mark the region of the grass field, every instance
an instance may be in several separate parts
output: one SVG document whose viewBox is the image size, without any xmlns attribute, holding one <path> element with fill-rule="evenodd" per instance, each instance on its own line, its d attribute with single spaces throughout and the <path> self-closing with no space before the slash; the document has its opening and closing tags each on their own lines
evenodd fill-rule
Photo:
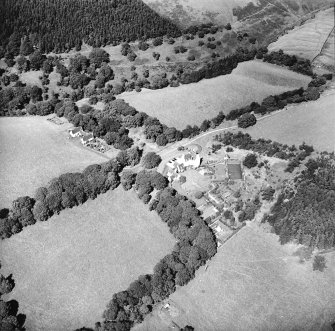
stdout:
<svg viewBox="0 0 335 331">
<path fill-rule="evenodd" d="M 104 309 L 114 293 L 124 289 L 141 274 L 151 273 L 155 264 L 164 256 L 171 251 L 175 242 L 167 227 L 160 219 L 156 213 L 150 213 L 145 205 L 139 200 L 134 192 L 126 192 L 120 188 L 115 191 L 111 191 L 79 207 L 65 211 L 44 223 L 39 223 L 27 228 L 22 232 L 7 240 L 0 242 L 0 258 L 3 266 L 2 273 L 13 273 L 16 285 L 10 297 L 19 301 L 21 312 L 27 314 L 26 331 L 55 331 L 72 330 L 84 326 L 93 326 L 96 321 L 100 320 Z"/>
<path fill-rule="evenodd" d="M 320 12 L 315 15 L 315 18 L 307 21 L 302 25 L 295 28 L 288 33 L 279 38 L 276 42 L 269 45 L 269 51 L 277 51 L 281 49 L 286 53 L 296 55 L 307 59 L 312 60 L 319 54 L 322 48 L 334 26 L 334 7 Z"/>
<path fill-rule="evenodd" d="M 224 245 L 210 263 L 207 270 L 203 267 L 196 273 L 196 278 L 186 286 L 178 289 L 170 298 L 169 302 L 173 308 L 171 314 L 165 314 L 161 311 L 157 311 L 142 324 L 133 329 L 137 331 L 168 330 L 172 320 L 180 326 L 191 325 L 197 330 L 216 331 L 226 330 L 237 331 L 257 330 L 261 331 L 306 330 L 314 331 L 321 330 L 330 330 L 322 327 L 329 323 L 334 316 L 335 304 L 334 298 L 335 290 L 333 286 L 335 279 L 335 252 L 326 255 L 328 268 L 323 272 L 312 271 L 311 261 L 302 264 L 298 262 L 298 257 L 293 255 L 294 245 L 280 246 L 277 236 L 266 232 L 253 223 L 244 228 Z"/>
<path fill-rule="evenodd" d="M 334 28 L 323 48 L 319 56 L 317 56 L 313 63 L 316 71 L 320 71 L 322 74 L 324 70 L 329 71 L 335 72 L 335 30 Z"/>
<path fill-rule="evenodd" d="M 0 207 L 8 207 L 13 199 L 23 195 L 33 195 L 35 191 L 38 187 L 46 185 L 50 179 L 66 172 L 71 172 L 80 171 L 90 164 L 105 162 L 106 158 L 83 148 L 67 139 L 68 135 L 65 129 L 71 125 L 67 124 L 59 126 L 49 122 L 45 117 L 34 117 L 8 118 L 0 118 L 0 156 L 1 160 L 0 175 Z"/>
<path fill-rule="evenodd" d="M 144 90 L 140 93 L 134 92 L 128 92 L 124 93 L 119 96 L 136 108 L 160 119 L 165 124 L 169 126 L 174 126 L 179 129 L 185 128 L 187 124 L 196 125 L 200 125 L 204 119 L 209 119 L 217 115 L 220 110 L 227 114 L 230 110 L 242 107 L 247 105 L 254 101 L 260 101 L 267 96 L 281 93 L 288 90 L 305 86 L 309 83 L 310 78 L 293 72 L 281 67 L 257 61 L 250 61 L 242 63 L 229 75 L 220 76 L 215 78 L 203 80 L 197 83 L 180 86 L 176 88 L 169 87 L 161 90 Z"/>
<path fill-rule="evenodd" d="M 258 138 L 262 137 L 290 145 L 296 144 L 296 146 L 304 141 L 308 144 L 313 145 L 317 150 L 335 152 L 335 113 L 334 109 L 335 101 L 335 89 L 324 93 L 319 100 L 292 106 L 288 107 L 288 109 L 282 112 L 258 122 L 256 125 L 245 130 L 253 137 Z"/>
</svg>

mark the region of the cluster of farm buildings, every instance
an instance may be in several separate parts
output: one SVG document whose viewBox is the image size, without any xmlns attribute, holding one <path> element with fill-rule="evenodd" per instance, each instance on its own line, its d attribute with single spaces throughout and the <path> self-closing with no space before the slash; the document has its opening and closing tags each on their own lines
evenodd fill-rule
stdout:
<svg viewBox="0 0 335 331">
<path fill-rule="evenodd" d="M 224 190 L 225 187 L 232 183 L 237 187 L 243 187 L 245 179 L 242 163 L 239 159 L 233 159 L 227 154 L 221 159 L 204 161 L 200 155 L 202 147 L 198 145 L 191 145 L 185 150 L 183 154 L 170 160 L 166 164 L 167 176 L 171 184 L 176 181 L 180 181 L 184 173 L 191 169 L 196 171 L 201 176 L 206 177 L 210 183 L 210 188 L 207 192 L 203 192 L 202 204 L 197 208 L 202 212 L 202 216 L 210 226 L 217 237 L 219 247 L 231 235 L 233 234 L 237 227 L 224 221 L 220 216 L 224 210 L 231 208 L 236 201 L 231 190 Z"/>
</svg>

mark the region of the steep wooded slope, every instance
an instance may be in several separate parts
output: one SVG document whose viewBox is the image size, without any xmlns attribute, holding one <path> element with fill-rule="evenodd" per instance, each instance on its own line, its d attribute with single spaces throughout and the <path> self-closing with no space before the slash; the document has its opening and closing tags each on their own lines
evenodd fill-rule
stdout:
<svg viewBox="0 0 335 331">
<path fill-rule="evenodd" d="M 0 46 L 17 55 L 20 47 L 21 39 L 24 35 L 29 36 L 34 46 L 38 46 L 44 53 L 52 51 L 61 52 L 74 47 L 79 48 L 83 41 L 95 47 L 107 44 L 116 43 L 127 40 L 135 40 L 140 38 L 161 36 L 167 34 L 173 36 L 181 35 L 179 28 L 167 19 L 163 18 L 140 0 L 66 0 L 32 0 L 28 1 L 22 0 L 1 0 L 0 5 Z"/>
</svg>

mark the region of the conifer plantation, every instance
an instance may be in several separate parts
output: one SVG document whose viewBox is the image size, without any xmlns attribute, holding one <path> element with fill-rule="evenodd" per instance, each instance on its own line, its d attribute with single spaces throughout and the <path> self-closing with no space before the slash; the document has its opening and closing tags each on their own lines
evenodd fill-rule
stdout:
<svg viewBox="0 0 335 331">
<path fill-rule="evenodd" d="M 21 38 L 25 37 L 25 49 L 30 50 L 34 46 L 39 48 L 42 52 L 63 52 L 75 47 L 79 50 L 83 42 L 95 47 L 119 43 L 123 41 L 132 41 L 166 35 L 173 37 L 181 35 L 179 28 L 167 19 L 161 17 L 140 0 L 99 0 L 95 1 L 89 0 L 32 0 L 28 1 L 22 0 L 1 0 L 0 5 L 0 58 L 7 52 L 16 56 L 20 53 Z"/>
</svg>

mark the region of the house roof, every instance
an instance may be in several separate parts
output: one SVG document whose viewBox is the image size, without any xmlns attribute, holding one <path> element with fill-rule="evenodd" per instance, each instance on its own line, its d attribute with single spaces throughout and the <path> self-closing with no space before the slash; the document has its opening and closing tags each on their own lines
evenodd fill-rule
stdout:
<svg viewBox="0 0 335 331">
<path fill-rule="evenodd" d="M 75 127 L 77 128 L 73 128 L 68 131 L 71 132 L 73 134 L 75 134 L 81 131 L 81 128 L 79 127 Z"/>
<path fill-rule="evenodd" d="M 87 141 L 92 140 L 94 137 L 92 133 L 90 133 L 86 135 L 81 139 L 86 142 Z"/>
</svg>

